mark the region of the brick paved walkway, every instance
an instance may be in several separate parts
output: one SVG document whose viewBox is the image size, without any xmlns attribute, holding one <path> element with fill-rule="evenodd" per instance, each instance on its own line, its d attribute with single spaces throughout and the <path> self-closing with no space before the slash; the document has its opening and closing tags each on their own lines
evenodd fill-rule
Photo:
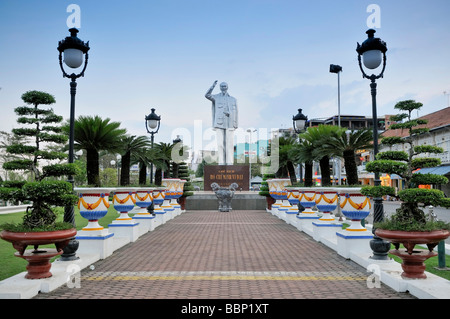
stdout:
<svg viewBox="0 0 450 319">
<path fill-rule="evenodd" d="M 191 211 L 183 214 L 139 238 L 136 242 L 128 244 L 106 259 L 99 261 L 81 272 L 81 288 L 70 288 L 64 286 L 48 294 L 39 294 L 35 299 L 251 299 L 356 299 L 416 299 L 408 293 L 398 293 L 383 284 L 380 288 L 368 289 L 366 279 L 369 274 L 363 267 L 340 256 L 334 251 L 272 215 L 262 211 L 236 211 L 225 213 L 206 211 Z"/>
</svg>

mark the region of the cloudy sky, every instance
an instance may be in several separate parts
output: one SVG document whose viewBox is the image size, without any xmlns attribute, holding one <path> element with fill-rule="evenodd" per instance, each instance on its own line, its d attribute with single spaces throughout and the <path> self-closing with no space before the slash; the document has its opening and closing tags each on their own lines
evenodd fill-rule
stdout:
<svg viewBox="0 0 450 319">
<path fill-rule="evenodd" d="M 62 0 L 0 0 L 0 130 L 8 131 L 17 126 L 13 108 L 22 105 L 21 94 L 29 90 L 42 90 L 56 97 L 55 112 L 68 118 L 70 105 L 69 80 L 63 77 L 58 64 L 57 42 L 68 36 L 68 23 L 76 12 L 66 10 L 71 3 L 80 7 L 80 39 L 90 41 L 89 62 L 85 76 L 79 79 L 76 100 L 76 115 L 98 115 L 119 122 L 133 135 L 146 135 L 144 117 L 153 107 L 162 118 L 160 131 L 154 140 L 158 142 L 168 142 L 181 132 L 188 144 L 203 134 L 211 125 L 211 103 L 203 96 L 215 80 L 228 82 L 230 94 L 238 99 L 240 126 L 245 130 L 249 128 L 287 128 L 292 126 L 292 117 L 300 107 L 309 118 L 323 118 L 337 114 L 337 75 L 329 73 L 329 64 L 339 64 L 344 68 L 341 77 L 341 114 L 372 116 L 369 81 L 362 78 L 357 62 L 356 43 L 365 40 L 369 22 L 376 22 L 376 35 L 388 43 L 387 66 L 384 78 L 378 81 L 378 115 L 393 114 L 395 102 L 406 99 L 414 99 L 424 104 L 419 116 L 447 107 L 450 85 L 449 0 L 397 0 L 393 1 L 335 0 L 306 1 L 302 0 L 147 0 L 108 1 Z M 367 10 L 370 4 L 378 5 L 379 13 Z"/>
</svg>

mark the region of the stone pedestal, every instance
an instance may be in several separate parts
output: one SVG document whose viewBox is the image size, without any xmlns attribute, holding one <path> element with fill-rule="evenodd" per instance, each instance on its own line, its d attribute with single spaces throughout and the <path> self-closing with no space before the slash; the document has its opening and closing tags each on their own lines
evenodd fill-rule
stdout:
<svg viewBox="0 0 450 319">
<path fill-rule="evenodd" d="M 371 252 L 370 242 L 373 238 L 372 232 L 367 230 L 365 231 L 356 231 L 340 230 L 336 232 L 337 240 L 337 253 L 345 258 L 350 259 L 352 253 Z"/>
<path fill-rule="evenodd" d="M 315 213 L 301 213 L 296 216 L 297 220 L 297 224 L 296 225 L 298 230 L 305 232 L 307 234 L 312 237 L 313 235 L 313 228 L 312 223 L 318 220 L 319 216 Z"/>
<path fill-rule="evenodd" d="M 156 210 L 154 211 L 156 219 L 156 222 L 158 226 L 164 224 L 165 224 L 168 219 L 167 214 L 167 212 L 161 209 L 161 210 L 156 211 Z"/>
<path fill-rule="evenodd" d="M 132 219 L 139 223 L 139 236 L 140 236 L 150 231 L 153 231 L 155 227 L 155 217 L 150 214 L 146 215 L 135 215 Z"/>
<path fill-rule="evenodd" d="M 287 223 L 296 227 L 297 225 L 297 218 L 298 210 L 293 207 L 295 206 L 293 206 L 285 213 L 286 215 L 286 221 Z"/>
<path fill-rule="evenodd" d="M 128 223 L 123 223 L 117 222 L 117 219 L 110 224 L 109 225 L 110 230 L 118 237 L 124 237 L 129 238 L 130 242 L 134 242 L 138 239 L 139 235 L 139 223 L 135 222 L 136 221 L 131 221 Z"/>
<path fill-rule="evenodd" d="M 312 223 L 313 227 L 313 237 L 316 241 L 324 243 L 325 239 L 331 239 L 332 241 L 336 241 L 335 239 L 336 235 L 336 231 L 342 229 L 342 224 L 337 222 L 328 222 L 320 221 L 320 219 Z"/>
<path fill-rule="evenodd" d="M 82 231 L 78 231 L 76 238 L 79 243 L 78 253 L 85 254 L 99 254 L 99 259 L 104 259 L 108 257 L 112 254 L 114 250 L 113 239 L 114 233 L 107 233 L 103 235 L 94 235 L 90 232 Z"/>
</svg>

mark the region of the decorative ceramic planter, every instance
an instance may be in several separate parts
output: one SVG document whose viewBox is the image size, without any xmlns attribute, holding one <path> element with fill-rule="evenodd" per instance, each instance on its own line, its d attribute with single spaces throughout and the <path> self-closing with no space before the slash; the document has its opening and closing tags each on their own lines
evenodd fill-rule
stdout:
<svg viewBox="0 0 450 319">
<path fill-rule="evenodd" d="M 287 193 L 284 186 L 290 185 L 290 179 L 269 179 L 267 181 L 269 188 L 269 194 L 275 199 L 275 203 L 272 206 L 272 213 L 276 215 L 278 214 L 281 207 L 281 211 L 285 211 L 290 206 L 287 200 Z M 285 200 L 285 202 L 282 201 Z"/>
<path fill-rule="evenodd" d="M 79 195 L 78 208 L 82 217 L 88 220 L 88 225 L 81 230 L 91 232 L 101 231 L 105 228 L 103 226 L 99 225 L 98 220 L 102 218 L 107 214 L 109 206 L 109 194 L 115 190 L 114 188 L 75 188 L 75 192 Z"/>
<path fill-rule="evenodd" d="M 296 188 L 292 188 L 288 187 L 290 188 L 286 188 L 287 192 L 288 192 L 287 197 L 288 200 L 291 205 L 298 205 L 299 201 L 299 190 Z"/>
<path fill-rule="evenodd" d="M 152 204 L 153 198 L 153 188 L 137 188 L 135 198 L 136 202 L 136 206 L 140 208 L 138 210 L 136 214 L 137 215 L 145 216 L 147 215 L 151 215 L 147 210 L 148 207 Z"/>
<path fill-rule="evenodd" d="M 11 242 L 16 250 L 15 256 L 20 257 L 28 261 L 26 279 L 39 279 L 51 277 L 52 275 L 50 271 L 51 267 L 50 259 L 54 257 L 62 254 L 65 246 L 67 246 L 71 238 L 75 237 L 77 231 L 74 227 L 73 229 L 65 230 L 41 232 L 28 232 L 24 233 L 5 231 L 0 232 L 0 238 L 6 241 Z M 55 244 L 56 249 L 43 248 L 39 250 L 38 245 L 47 245 L 50 244 Z M 27 246 L 34 246 L 34 250 L 26 250 Z"/>
<path fill-rule="evenodd" d="M 438 256 L 433 250 L 440 241 L 444 240 L 450 236 L 450 232 L 447 230 L 441 230 L 417 232 L 397 231 L 393 230 L 375 229 L 375 235 L 392 243 L 396 249 L 394 250 L 390 250 L 390 253 L 401 258 L 403 262 L 402 265 L 403 272 L 401 277 L 409 279 L 423 279 L 427 278 L 425 273 L 425 266 L 424 261 L 431 257 Z M 428 250 L 420 249 L 415 249 L 416 244 L 425 244 L 428 248 Z M 400 244 L 402 244 L 406 248 L 400 250 Z"/>
<path fill-rule="evenodd" d="M 339 197 L 337 191 L 333 188 L 322 187 L 317 189 L 316 192 L 315 201 L 317 209 L 323 213 L 322 217 L 319 218 L 319 221 L 325 221 L 327 222 L 334 221 L 334 217 L 331 213 L 337 208 L 338 202 Z"/>
<path fill-rule="evenodd" d="M 299 193 L 298 189 L 297 189 L 289 187 L 285 188 L 287 192 L 287 200 L 290 206 L 286 212 L 286 222 L 287 222 L 292 225 L 296 225 L 296 217 L 299 212 L 298 206 L 299 202 Z"/>
<path fill-rule="evenodd" d="M 278 211 L 278 207 L 282 204 L 281 203 L 279 199 L 275 183 L 274 179 L 270 179 L 266 180 L 267 184 L 268 182 L 269 194 L 273 200 L 274 201 L 271 206 L 271 213 L 275 215 Z"/>
<path fill-rule="evenodd" d="M 156 214 L 158 220 L 158 224 L 162 224 L 165 223 L 166 219 L 165 217 L 166 213 L 164 209 L 160 206 L 164 203 L 166 189 L 163 187 L 157 187 L 157 188 L 153 190 L 153 194 L 154 208 L 153 212 Z"/>
<path fill-rule="evenodd" d="M 343 189 L 338 189 L 340 198 L 340 204 L 341 210 L 343 214 L 346 218 L 351 220 L 351 225 L 345 229 L 345 231 L 362 232 L 368 230 L 362 226 L 361 221 L 367 217 L 370 213 L 371 205 L 370 198 L 360 193 L 361 188 L 341 188 Z"/>
<path fill-rule="evenodd" d="M 313 223 L 319 220 L 319 216 L 316 211 L 312 209 L 316 205 L 315 201 L 316 195 L 316 188 L 310 187 L 298 187 L 299 193 L 299 202 L 305 209 L 297 215 L 297 229 L 306 233 L 311 236 L 314 236 L 313 229 Z"/>
<path fill-rule="evenodd" d="M 174 205 L 178 211 L 180 213 L 185 210 L 184 205 L 182 209 L 180 202 L 179 203 L 180 199 L 184 192 L 184 186 L 187 181 L 185 180 L 180 179 L 178 183 L 177 184 L 176 192 L 176 196 L 174 200 Z"/>
<path fill-rule="evenodd" d="M 299 195 L 299 203 L 306 209 L 301 213 L 304 214 L 315 214 L 315 213 L 312 209 L 316 204 L 315 200 L 316 196 L 316 188 L 306 187 L 300 187 L 299 189 L 298 187 Z"/>
<path fill-rule="evenodd" d="M 177 204 L 177 199 L 179 196 L 179 185 L 181 180 L 176 178 L 170 178 L 166 179 L 162 179 L 162 186 L 166 187 L 165 200 L 162 205 L 162 208 L 167 211 L 170 212 L 178 213 L 178 211 L 180 207 L 178 203 Z"/>
<path fill-rule="evenodd" d="M 127 214 L 134 209 L 136 202 L 135 196 L 136 196 L 136 188 L 117 188 L 114 192 L 113 201 L 113 205 L 116 210 L 120 213 L 119 217 L 113 222 L 120 223 L 132 223 L 132 218 Z"/>
<path fill-rule="evenodd" d="M 292 207 L 288 200 L 288 190 L 285 188 L 283 188 L 280 193 L 281 204 L 278 209 L 281 214 L 279 217 L 286 221 L 286 214 L 291 207 Z"/>
</svg>

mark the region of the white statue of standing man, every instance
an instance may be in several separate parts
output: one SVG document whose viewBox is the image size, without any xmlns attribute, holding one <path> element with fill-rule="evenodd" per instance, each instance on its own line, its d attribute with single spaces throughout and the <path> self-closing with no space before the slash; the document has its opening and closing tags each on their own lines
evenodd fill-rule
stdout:
<svg viewBox="0 0 450 319">
<path fill-rule="evenodd" d="M 206 98 L 212 101 L 212 125 L 216 133 L 218 148 L 218 155 L 219 165 L 232 165 L 234 162 L 234 130 L 238 128 L 238 115 L 237 100 L 227 93 L 228 87 L 227 83 L 223 82 L 220 85 L 221 93 L 215 94 L 213 96 L 212 92 L 217 84 L 217 79 L 205 94 Z"/>
</svg>

